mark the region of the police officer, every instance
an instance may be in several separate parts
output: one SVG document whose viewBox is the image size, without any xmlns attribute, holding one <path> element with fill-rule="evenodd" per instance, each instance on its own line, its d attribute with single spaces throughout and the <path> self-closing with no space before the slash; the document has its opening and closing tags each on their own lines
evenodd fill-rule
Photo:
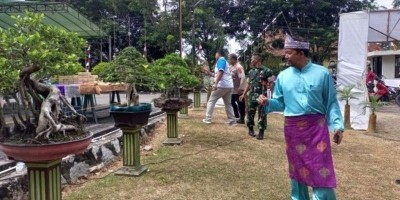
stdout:
<svg viewBox="0 0 400 200">
<path fill-rule="evenodd" d="M 262 94 L 267 96 L 269 84 L 272 80 L 273 74 L 272 76 L 272 71 L 268 68 L 262 65 L 262 59 L 261 55 L 257 54 L 253 54 L 251 58 L 251 64 L 252 68 L 248 74 L 249 78 L 248 79 L 248 85 L 245 90 L 243 94 L 238 98 L 242 101 L 249 91 L 248 107 L 247 124 L 249 130 L 248 133 L 250 136 L 255 137 L 254 128 L 255 123 L 254 120 L 256 112 L 258 111 L 258 124 L 259 132 L 256 139 L 262 140 L 264 137 L 264 132 L 266 128 L 266 113 L 262 112 L 262 108 L 257 101 L 258 97 Z"/>
</svg>

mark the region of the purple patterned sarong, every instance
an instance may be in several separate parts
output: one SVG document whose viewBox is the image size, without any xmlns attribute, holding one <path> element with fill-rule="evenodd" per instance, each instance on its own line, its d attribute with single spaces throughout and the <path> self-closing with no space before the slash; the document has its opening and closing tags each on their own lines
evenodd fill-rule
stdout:
<svg viewBox="0 0 400 200">
<path fill-rule="evenodd" d="M 289 165 L 289 174 L 290 178 L 294 179 L 301 183 L 313 187 L 336 188 L 336 181 L 332 158 L 329 131 L 328 126 L 324 115 L 318 114 L 313 114 L 311 115 L 307 115 L 295 117 L 286 117 L 285 122 L 284 131 L 287 149 L 286 148 Z"/>
</svg>

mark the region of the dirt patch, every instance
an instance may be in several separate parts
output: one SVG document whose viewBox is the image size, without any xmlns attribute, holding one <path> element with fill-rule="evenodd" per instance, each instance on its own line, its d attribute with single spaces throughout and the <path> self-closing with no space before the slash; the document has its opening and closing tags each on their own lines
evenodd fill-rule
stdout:
<svg viewBox="0 0 400 200">
<path fill-rule="evenodd" d="M 400 142 L 400 108 L 396 103 L 392 103 L 390 104 L 382 107 L 376 112 L 377 116 L 377 133 L 366 133 L 368 134 L 377 137 L 389 140 L 397 141 Z"/>
</svg>

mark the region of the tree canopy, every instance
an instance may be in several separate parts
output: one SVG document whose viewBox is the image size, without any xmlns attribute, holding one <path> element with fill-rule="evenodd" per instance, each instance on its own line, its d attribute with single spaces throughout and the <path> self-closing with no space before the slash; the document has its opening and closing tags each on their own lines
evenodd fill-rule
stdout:
<svg viewBox="0 0 400 200">
<path fill-rule="evenodd" d="M 62 75 L 75 74 L 83 69 L 77 61 L 78 55 L 82 53 L 85 42 L 77 33 L 68 32 L 57 27 L 45 25 L 40 22 L 44 19 L 44 14 L 39 14 L 27 12 L 23 15 L 14 16 L 16 22 L 13 27 L 5 30 L 0 29 L 0 93 L 8 104 L 11 97 L 17 102 L 17 109 L 12 111 L 11 115 L 14 123 L 13 133 L 22 136 L 21 141 L 27 136 L 28 140 L 23 142 L 32 142 L 33 137 L 37 139 L 42 136 L 47 140 L 52 133 L 60 133 L 64 134 L 70 131 L 74 133 L 82 133 L 82 124 L 84 117 L 76 112 L 76 111 L 61 93 L 57 87 L 42 82 L 40 81 L 55 75 Z M 10 129 L 5 122 L 2 106 L 0 104 L 1 139 L 8 137 Z M 67 117 L 61 108 L 61 104 L 65 105 L 72 113 L 71 117 Z"/>
<path fill-rule="evenodd" d="M 183 0 L 182 6 L 183 28 L 183 39 L 185 46 L 190 47 L 192 43 L 197 47 L 202 46 L 205 59 L 210 63 L 214 63 L 214 55 L 216 51 L 224 47 L 227 43 L 227 38 L 234 38 L 240 41 L 246 40 L 254 41 L 259 34 L 265 34 L 265 28 L 269 25 L 269 31 L 281 29 L 306 38 L 312 43 L 314 59 L 321 61 L 330 56 L 335 50 L 335 43 L 338 37 L 337 33 L 340 13 L 369 9 L 377 9 L 376 0 L 341 0 L 335 1 L 313 0 L 218 0 L 208 0 L 204 1 L 194 0 Z M 132 46 L 136 47 L 142 54 L 145 44 L 150 61 L 161 58 L 165 55 L 179 51 L 179 13 L 178 0 L 165 0 L 161 1 L 153 0 L 148 1 L 144 0 L 68 0 L 73 6 L 93 20 L 101 24 L 103 29 L 106 29 L 111 36 L 116 35 L 112 42 L 116 48 L 122 49 L 129 45 L 129 39 Z M 264 51 L 262 43 L 256 41 L 254 45 L 249 48 L 245 45 L 241 46 L 242 49 L 249 49 L 256 52 Z M 191 49 L 184 49 L 186 54 L 192 56 Z M 194 26 L 194 42 L 192 38 L 192 30 Z M 275 24 L 271 21 L 278 15 Z M 127 36 L 130 31 L 131 37 Z"/>
</svg>

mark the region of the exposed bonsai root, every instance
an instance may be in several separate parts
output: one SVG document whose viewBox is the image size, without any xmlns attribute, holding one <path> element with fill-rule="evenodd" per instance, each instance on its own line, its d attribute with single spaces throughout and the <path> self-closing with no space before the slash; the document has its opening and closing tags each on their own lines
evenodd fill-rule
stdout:
<svg viewBox="0 0 400 200">
<path fill-rule="evenodd" d="M 22 116 L 21 112 L 20 112 L 21 110 L 20 101 L 17 95 L 15 94 L 10 95 L 15 99 L 16 103 L 15 105 L 16 105 L 17 110 L 17 114 L 20 121 L 23 122 L 25 121 Z"/>
<path fill-rule="evenodd" d="M 78 129 L 76 126 L 63 124 L 62 121 L 64 118 L 64 114 L 61 110 L 61 104 L 64 103 L 73 113 L 77 119 L 78 124 L 80 124 L 84 121 L 85 117 L 77 113 L 73 107 L 69 103 L 66 98 L 61 95 L 59 89 L 56 87 L 46 85 L 49 90 L 48 96 L 46 98 L 42 103 L 39 116 L 38 125 L 36 129 L 36 135 L 35 139 L 39 138 L 39 137 L 43 136 L 47 139 L 49 138 L 50 134 L 59 132 L 63 132 L 64 136 L 66 131 L 77 131 Z"/>
<path fill-rule="evenodd" d="M 72 125 L 56 124 L 55 127 L 51 126 L 47 129 L 37 134 L 38 135 L 34 138 L 37 139 L 44 135 L 44 136 L 46 139 L 49 138 L 50 134 L 58 132 L 62 132 L 65 138 L 66 136 L 65 132 L 68 131 L 77 131 L 78 129 L 78 128 Z"/>
<path fill-rule="evenodd" d="M 128 86 L 128 90 L 126 92 L 127 106 L 134 106 L 139 105 L 139 96 L 135 87 L 135 84 L 131 84 Z"/>
</svg>

